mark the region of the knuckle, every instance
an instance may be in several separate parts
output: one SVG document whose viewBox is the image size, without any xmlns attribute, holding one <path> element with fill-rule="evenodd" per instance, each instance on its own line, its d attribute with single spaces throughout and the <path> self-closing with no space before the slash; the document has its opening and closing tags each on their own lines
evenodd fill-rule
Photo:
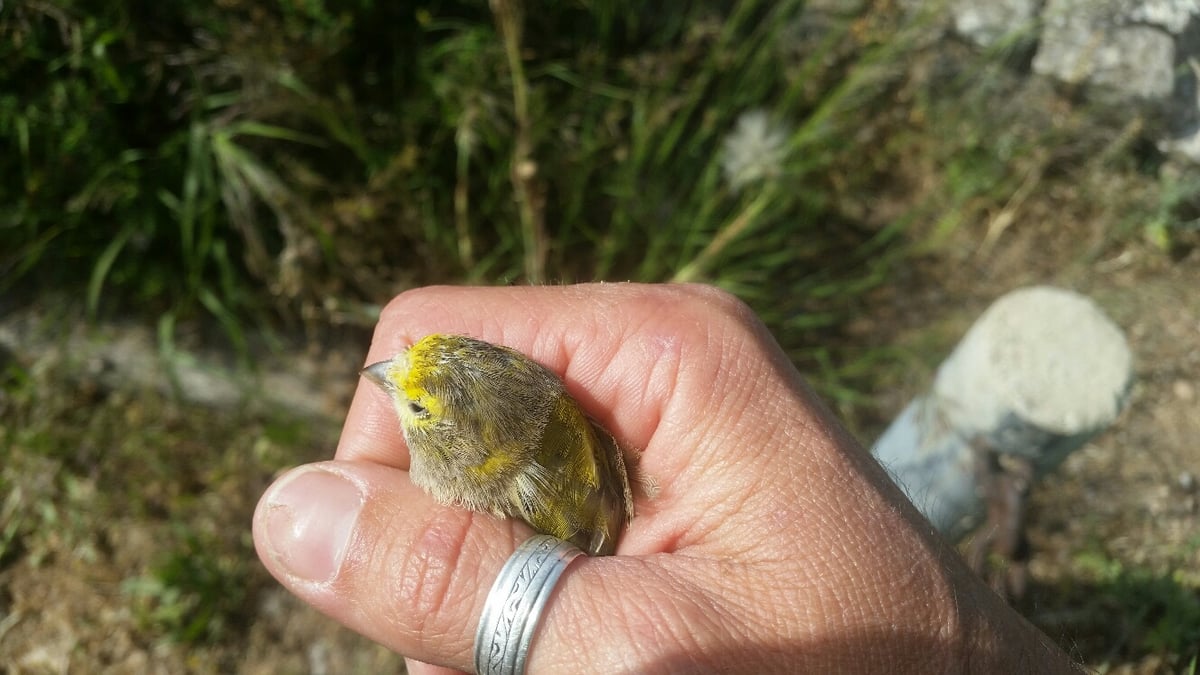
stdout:
<svg viewBox="0 0 1200 675">
<path fill-rule="evenodd" d="M 388 301 L 381 311 L 377 322 L 379 326 L 385 326 L 395 323 L 403 317 L 410 315 L 416 307 L 424 303 L 432 292 L 436 292 L 436 287 L 418 287 L 401 292 Z"/>
<path fill-rule="evenodd" d="M 682 284 L 663 287 L 669 290 L 673 297 L 663 299 L 667 302 L 683 310 L 707 317 L 712 320 L 744 325 L 754 324 L 758 322 L 757 316 L 747 304 L 731 292 L 715 286 L 700 284 Z"/>
<path fill-rule="evenodd" d="M 396 549 L 378 557 L 393 562 L 383 578 L 392 580 L 393 587 L 388 595 L 394 608 L 400 608 L 406 627 L 419 640 L 453 633 L 468 622 L 468 608 L 472 606 L 464 580 L 474 577 L 463 569 L 466 560 L 472 557 L 463 553 L 473 515 L 465 510 L 447 509 L 422 525 L 408 542 L 401 544 L 402 538 L 385 539 Z"/>
<path fill-rule="evenodd" d="M 766 330 L 758 316 L 749 305 L 732 293 L 715 286 L 699 284 L 687 284 L 670 287 L 677 295 L 669 301 L 675 312 L 686 313 L 703 321 L 706 331 L 711 338 L 715 338 L 720 342 L 758 342 Z"/>
</svg>

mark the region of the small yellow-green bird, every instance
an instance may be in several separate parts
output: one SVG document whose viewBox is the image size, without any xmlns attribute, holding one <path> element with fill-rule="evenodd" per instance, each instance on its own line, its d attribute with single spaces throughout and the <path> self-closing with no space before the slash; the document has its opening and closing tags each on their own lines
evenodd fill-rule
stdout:
<svg viewBox="0 0 1200 675">
<path fill-rule="evenodd" d="M 391 396 L 411 455 L 410 478 L 440 502 L 504 516 L 520 517 L 537 531 L 570 541 L 591 555 L 612 555 L 622 528 L 633 516 L 632 494 L 624 459 L 612 436 L 587 417 L 556 374 L 515 350 L 464 336 L 436 334 L 423 338 L 395 358 L 367 366 L 361 373 Z"/>
</svg>

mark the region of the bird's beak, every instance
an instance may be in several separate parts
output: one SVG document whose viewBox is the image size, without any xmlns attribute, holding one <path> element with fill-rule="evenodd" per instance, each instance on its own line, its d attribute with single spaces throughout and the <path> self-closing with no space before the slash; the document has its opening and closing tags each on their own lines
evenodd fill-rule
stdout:
<svg viewBox="0 0 1200 675">
<path fill-rule="evenodd" d="M 391 361 L 382 361 L 367 366 L 360 371 L 360 374 L 386 391 L 391 389 L 386 376 Z"/>
</svg>

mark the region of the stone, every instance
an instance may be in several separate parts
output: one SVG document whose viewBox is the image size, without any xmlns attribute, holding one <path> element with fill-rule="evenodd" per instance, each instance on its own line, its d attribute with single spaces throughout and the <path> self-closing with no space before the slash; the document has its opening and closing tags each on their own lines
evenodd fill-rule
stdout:
<svg viewBox="0 0 1200 675">
<path fill-rule="evenodd" d="M 1034 72 L 1050 76 L 1067 83 L 1089 83 L 1109 87 L 1127 96 L 1148 99 L 1167 99 L 1175 89 L 1174 67 L 1176 55 L 1175 42 L 1171 34 L 1164 29 L 1150 24 L 1135 22 L 1121 2 L 1098 2 L 1094 0 L 1049 0 L 1043 14 L 1043 28 L 1040 45 L 1032 64 Z"/>
<path fill-rule="evenodd" d="M 988 47 L 1011 35 L 1033 30 L 1040 3 L 1029 0 L 958 0 L 951 5 L 951 10 L 954 28 L 956 32 L 981 47 Z"/>
<path fill-rule="evenodd" d="M 1043 27 L 1032 65 L 1034 72 L 1068 83 L 1090 85 L 1111 93 L 1133 105 L 1129 113 L 1161 116 L 1166 127 L 1156 142 L 1161 150 L 1179 155 L 1200 164 L 1200 0 L 1047 0 L 1041 18 Z"/>
</svg>

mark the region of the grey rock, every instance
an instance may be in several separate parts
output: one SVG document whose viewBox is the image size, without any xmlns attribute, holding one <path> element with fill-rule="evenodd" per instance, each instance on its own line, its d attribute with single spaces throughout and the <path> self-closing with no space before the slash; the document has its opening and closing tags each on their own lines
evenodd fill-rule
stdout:
<svg viewBox="0 0 1200 675">
<path fill-rule="evenodd" d="M 1165 120 L 1165 130 L 1157 145 L 1165 151 L 1177 153 L 1195 162 L 1200 162 L 1200 99 L 1197 95 L 1197 82 L 1200 75 L 1200 0 L 1048 0 L 1042 14 L 1042 28 L 1039 47 L 1032 64 L 1034 72 L 1068 83 L 1089 85 L 1113 94 L 1132 105 L 1131 114 L 1149 114 Z"/>
<path fill-rule="evenodd" d="M 977 45 L 984 47 L 990 46 L 1009 36 L 1033 30 L 1040 4 L 1037 0 L 956 0 L 951 7 L 954 30 Z"/>
<path fill-rule="evenodd" d="M 1040 46 L 1032 64 L 1034 72 L 1070 83 L 1085 82 L 1109 87 L 1128 96 L 1149 99 L 1167 99 L 1175 89 L 1174 67 L 1176 56 L 1175 38 L 1162 27 L 1135 20 L 1133 13 L 1120 2 L 1097 2 L 1093 0 L 1050 0 L 1043 14 L 1043 28 Z"/>
</svg>

